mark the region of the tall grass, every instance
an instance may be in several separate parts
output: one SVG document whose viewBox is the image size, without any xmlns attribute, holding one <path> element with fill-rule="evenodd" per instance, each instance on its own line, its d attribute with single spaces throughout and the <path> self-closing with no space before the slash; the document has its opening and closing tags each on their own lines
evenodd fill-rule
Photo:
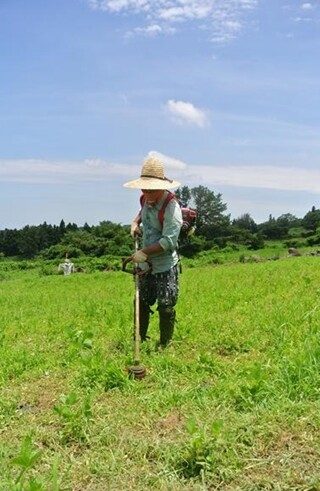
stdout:
<svg viewBox="0 0 320 491">
<path fill-rule="evenodd" d="M 131 380 L 125 370 L 133 361 L 132 333 L 134 284 L 131 276 L 116 272 L 63 276 L 43 276 L 27 271 L 0 281 L 1 322 L 0 327 L 0 490 L 68 490 L 72 491 L 141 490 L 287 490 L 314 491 L 320 489 L 319 457 L 320 323 L 320 270 L 317 257 L 299 257 L 261 263 L 216 265 L 193 268 L 185 267 L 180 279 L 181 290 L 174 347 L 162 352 L 155 351 L 154 346 L 158 336 L 157 312 L 152 317 L 150 328 L 151 340 L 142 345 L 142 360 L 148 375 L 141 381 Z"/>
</svg>

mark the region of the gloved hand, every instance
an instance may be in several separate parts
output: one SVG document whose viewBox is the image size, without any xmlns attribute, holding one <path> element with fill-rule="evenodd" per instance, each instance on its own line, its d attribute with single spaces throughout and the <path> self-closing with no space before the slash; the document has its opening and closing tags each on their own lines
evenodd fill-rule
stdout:
<svg viewBox="0 0 320 491">
<path fill-rule="evenodd" d="M 195 231 L 195 227 L 191 227 L 187 234 L 188 238 L 189 237 L 193 235 Z"/>
<path fill-rule="evenodd" d="M 141 230 L 137 222 L 133 221 L 131 225 L 131 234 L 132 238 L 136 238 L 137 236 L 141 236 L 142 234 Z"/>
<path fill-rule="evenodd" d="M 147 256 L 142 250 L 138 250 L 138 251 L 134 253 L 132 257 L 132 261 L 136 263 L 141 263 L 146 262 L 147 258 Z"/>
</svg>

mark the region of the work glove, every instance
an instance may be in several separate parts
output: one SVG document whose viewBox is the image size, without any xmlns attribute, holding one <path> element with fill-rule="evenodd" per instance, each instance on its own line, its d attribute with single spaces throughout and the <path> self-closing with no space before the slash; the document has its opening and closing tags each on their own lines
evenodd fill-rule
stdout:
<svg viewBox="0 0 320 491">
<path fill-rule="evenodd" d="M 141 263 L 146 262 L 147 258 L 147 256 L 142 250 L 138 250 L 138 251 L 134 253 L 132 257 L 132 261 L 136 263 Z"/>
<path fill-rule="evenodd" d="M 141 230 L 137 222 L 133 221 L 131 225 L 131 234 L 132 238 L 136 238 L 137 236 L 141 236 L 142 234 Z"/>
</svg>

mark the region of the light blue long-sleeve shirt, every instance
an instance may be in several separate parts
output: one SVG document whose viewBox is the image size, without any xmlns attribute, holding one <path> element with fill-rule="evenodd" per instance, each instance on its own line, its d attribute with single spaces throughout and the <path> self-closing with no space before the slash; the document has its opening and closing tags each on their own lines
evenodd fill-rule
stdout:
<svg viewBox="0 0 320 491">
<path fill-rule="evenodd" d="M 180 205 L 175 199 L 171 199 L 167 204 L 164 213 L 163 227 L 161 224 L 158 217 L 159 212 L 169 192 L 165 191 L 164 195 L 158 203 L 153 206 L 149 205 L 145 202 L 141 211 L 141 216 L 143 227 L 143 247 L 149 246 L 157 242 L 159 242 L 164 251 L 154 254 L 148 256 L 152 263 L 152 270 L 153 274 L 167 271 L 172 267 L 177 264 L 178 260 L 177 245 L 180 231 L 182 224 L 182 215 Z"/>
</svg>

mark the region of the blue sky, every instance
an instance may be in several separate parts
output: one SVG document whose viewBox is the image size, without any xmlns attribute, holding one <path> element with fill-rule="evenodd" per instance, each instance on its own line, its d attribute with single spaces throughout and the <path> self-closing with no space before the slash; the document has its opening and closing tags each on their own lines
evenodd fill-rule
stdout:
<svg viewBox="0 0 320 491">
<path fill-rule="evenodd" d="M 126 224 L 136 214 L 139 192 L 123 188 L 124 182 L 138 177 L 144 158 L 152 151 L 165 161 L 167 175 L 190 187 L 203 185 L 220 194 L 232 219 L 248 212 L 257 223 L 289 212 L 301 218 L 314 206 L 319 207 L 320 183 L 320 0 L 194 0 L 0 0 L 0 229 L 15 228 L 43 223 L 59 224 L 60 220 L 93 225 L 105 220 Z"/>
</svg>

